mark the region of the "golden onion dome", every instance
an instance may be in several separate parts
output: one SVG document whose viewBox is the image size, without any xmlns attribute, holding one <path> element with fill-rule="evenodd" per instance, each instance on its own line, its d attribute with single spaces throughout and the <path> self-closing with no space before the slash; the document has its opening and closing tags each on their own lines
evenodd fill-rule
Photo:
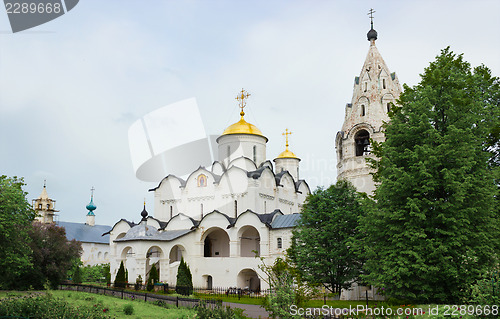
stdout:
<svg viewBox="0 0 500 319">
<path fill-rule="evenodd" d="M 287 148 L 287 149 L 280 154 L 279 154 L 277 158 L 289 158 L 298 159 L 298 157 L 292 152 Z"/>
<path fill-rule="evenodd" d="M 247 134 L 260 136 L 265 137 L 259 129 L 254 125 L 245 121 L 244 116 L 245 114 L 243 110 L 246 105 L 246 100 L 251 95 L 243 89 L 236 98 L 239 102 L 241 110 L 240 115 L 241 117 L 239 121 L 231 125 L 225 129 L 222 135 L 241 134 Z"/>
<path fill-rule="evenodd" d="M 281 135 L 285 136 L 286 140 L 286 149 L 282 153 L 278 155 L 277 159 L 284 158 L 300 159 L 292 152 L 289 149 L 288 137 L 293 133 L 288 130 L 287 128 L 286 131 Z"/>
<path fill-rule="evenodd" d="M 254 125 L 245 121 L 243 116 L 241 116 L 241 119 L 237 122 L 233 124 L 226 128 L 222 134 L 222 135 L 239 134 L 247 134 L 256 135 L 260 136 L 265 137 L 259 129 Z"/>
</svg>

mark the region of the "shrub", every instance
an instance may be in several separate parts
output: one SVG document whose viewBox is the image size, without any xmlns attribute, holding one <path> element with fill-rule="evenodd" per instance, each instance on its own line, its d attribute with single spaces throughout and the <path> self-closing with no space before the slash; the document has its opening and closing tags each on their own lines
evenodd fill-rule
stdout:
<svg viewBox="0 0 500 319">
<path fill-rule="evenodd" d="M 143 276 L 139 275 L 136 280 L 136 282 L 134 286 L 135 290 L 139 290 L 142 285 L 142 277 Z"/>
<path fill-rule="evenodd" d="M 89 265 L 81 268 L 82 277 L 82 281 L 85 282 L 103 282 L 103 280 L 107 280 L 107 275 L 109 272 L 109 264 L 99 264 L 97 265 L 89 266 Z"/>
<path fill-rule="evenodd" d="M 72 278 L 73 283 L 81 284 L 80 283 L 82 282 L 81 275 L 80 267 L 78 266 L 77 266 L 73 275 L 73 280 Z"/>
<path fill-rule="evenodd" d="M 195 307 L 197 318 L 204 319 L 209 319 L 213 318 L 222 319 L 243 319 L 248 317 L 243 315 L 243 310 L 238 308 L 223 307 L 220 303 L 216 304 L 213 308 L 202 303 Z"/>
<path fill-rule="evenodd" d="M 125 315 L 132 315 L 134 312 L 134 308 L 132 304 L 128 304 L 123 307 L 123 312 L 124 310 Z"/>
<path fill-rule="evenodd" d="M 106 314 L 108 308 L 103 308 L 102 305 L 86 306 L 82 306 L 76 307 L 62 299 L 53 297 L 49 292 L 48 294 L 42 295 L 2 299 L 0 302 L 0 317 L 5 318 L 21 317 L 24 318 L 54 318 L 77 319 L 99 319 L 110 318 Z"/>
<path fill-rule="evenodd" d="M 477 281 L 471 288 L 471 296 L 469 302 L 479 305 L 500 305 L 500 265 L 498 265 L 485 273 L 480 280 Z"/>
</svg>

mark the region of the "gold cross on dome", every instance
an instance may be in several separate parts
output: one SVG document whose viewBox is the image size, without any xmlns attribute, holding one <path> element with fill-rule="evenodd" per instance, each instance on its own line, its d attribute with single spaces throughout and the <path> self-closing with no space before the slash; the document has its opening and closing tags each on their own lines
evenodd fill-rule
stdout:
<svg viewBox="0 0 500 319">
<path fill-rule="evenodd" d="M 288 138 L 290 134 L 291 136 L 292 132 L 287 129 L 286 130 L 283 134 L 282 132 L 283 137 L 284 135 L 286 139 L 286 149 L 288 150 L 289 143 L 288 142 Z"/>
<path fill-rule="evenodd" d="M 93 193 L 95 189 L 92 185 L 91 191 L 91 195 L 93 198 Z"/>
<path fill-rule="evenodd" d="M 239 102 L 239 106 L 241 109 L 240 115 L 243 117 L 245 113 L 244 112 L 243 110 L 246 105 L 246 101 L 245 101 L 250 95 L 248 92 L 243 89 L 242 89 L 238 96 L 236 98 Z"/>
</svg>

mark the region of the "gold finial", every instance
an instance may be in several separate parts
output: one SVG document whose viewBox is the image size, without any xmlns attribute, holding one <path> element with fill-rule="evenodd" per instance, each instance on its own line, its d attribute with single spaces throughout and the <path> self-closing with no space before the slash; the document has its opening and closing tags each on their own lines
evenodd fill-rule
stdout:
<svg viewBox="0 0 500 319">
<path fill-rule="evenodd" d="M 144 196 L 144 208 L 146 204 L 146 198 Z"/>
<path fill-rule="evenodd" d="M 90 190 L 91 190 L 91 198 L 93 198 L 93 193 L 95 189 L 93 186 L 92 186 Z"/>
<path fill-rule="evenodd" d="M 287 151 L 289 146 L 288 139 L 289 135 L 293 134 L 292 133 L 290 130 L 289 132 L 287 128 L 286 130 L 283 134 L 282 132 L 283 137 L 284 135 L 286 139 L 286 149 Z"/>
<path fill-rule="evenodd" d="M 248 92 L 243 89 L 242 89 L 240 93 L 236 98 L 239 102 L 239 106 L 241 109 L 241 110 L 240 114 L 242 118 L 245 114 L 243 110 L 246 105 L 246 101 L 245 101 L 250 95 Z"/>
</svg>

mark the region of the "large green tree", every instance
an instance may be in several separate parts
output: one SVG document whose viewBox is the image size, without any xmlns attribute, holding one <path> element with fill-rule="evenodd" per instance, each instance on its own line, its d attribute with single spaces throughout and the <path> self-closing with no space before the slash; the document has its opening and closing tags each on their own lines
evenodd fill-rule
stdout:
<svg viewBox="0 0 500 319">
<path fill-rule="evenodd" d="M 12 177 L 12 178 L 2 175 L 0 178 L 0 267 L 2 275 L 0 277 L 0 289 L 22 289 L 27 283 L 20 280 L 21 275 L 32 266 L 31 255 L 31 248 L 26 244 L 29 240 L 28 232 L 35 217 L 35 213 L 26 199 L 26 194 L 22 188 L 24 184 L 22 178 Z"/>
<path fill-rule="evenodd" d="M 67 274 L 73 266 L 75 259 L 79 259 L 82 252 L 81 242 L 74 240 L 68 241 L 66 237 L 65 229 L 54 224 L 43 224 L 35 221 L 29 231 L 30 241 L 29 245 L 32 251 L 32 258 L 33 266 L 24 277 L 29 279 L 30 285 L 37 289 L 43 288 L 47 281 L 52 288 L 56 288 L 61 281 L 67 278 Z"/>
<path fill-rule="evenodd" d="M 498 79 L 492 76 L 487 68 L 482 66 L 473 70 L 461 55 L 456 55 L 447 47 L 425 70 L 418 85 L 411 87 L 405 86 L 397 105 L 390 113 L 391 122 L 385 125 L 386 141 L 379 144 L 374 142 L 373 153 L 380 159 L 373 162 L 376 172 L 374 177 L 378 185 L 374 196 L 377 202 L 376 209 L 370 210 L 362 224 L 362 231 L 367 234 L 363 244 L 364 254 L 368 259 L 365 265 L 368 282 L 384 289 L 389 296 L 424 302 L 457 302 L 468 292 L 471 285 L 492 263 L 498 252 L 499 231 L 497 197 L 498 193 L 493 174 L 495 147 L 494 134 L 498 124 Z"/>
<path fill-rule="evenodd" d="M 354 252 L 352 243 L 360 236 L 357 229 L 359 217 L 363 215 L 362 195 L 356 191 L 352 184 L 344 180 L 339 181 L 327 189 L 319 188 L 308 196 L 302 210 L 301 218 L 293 232 L 292 245 L 288 252 L 289 257 L 296 265 L 304 280 L 314 284 L 322 284 L 326 289 L 339 294 L 342 288 L 348 288 L 352 282 L 358 279 L 362 266 L 362 259 Z"/>
</svg>

